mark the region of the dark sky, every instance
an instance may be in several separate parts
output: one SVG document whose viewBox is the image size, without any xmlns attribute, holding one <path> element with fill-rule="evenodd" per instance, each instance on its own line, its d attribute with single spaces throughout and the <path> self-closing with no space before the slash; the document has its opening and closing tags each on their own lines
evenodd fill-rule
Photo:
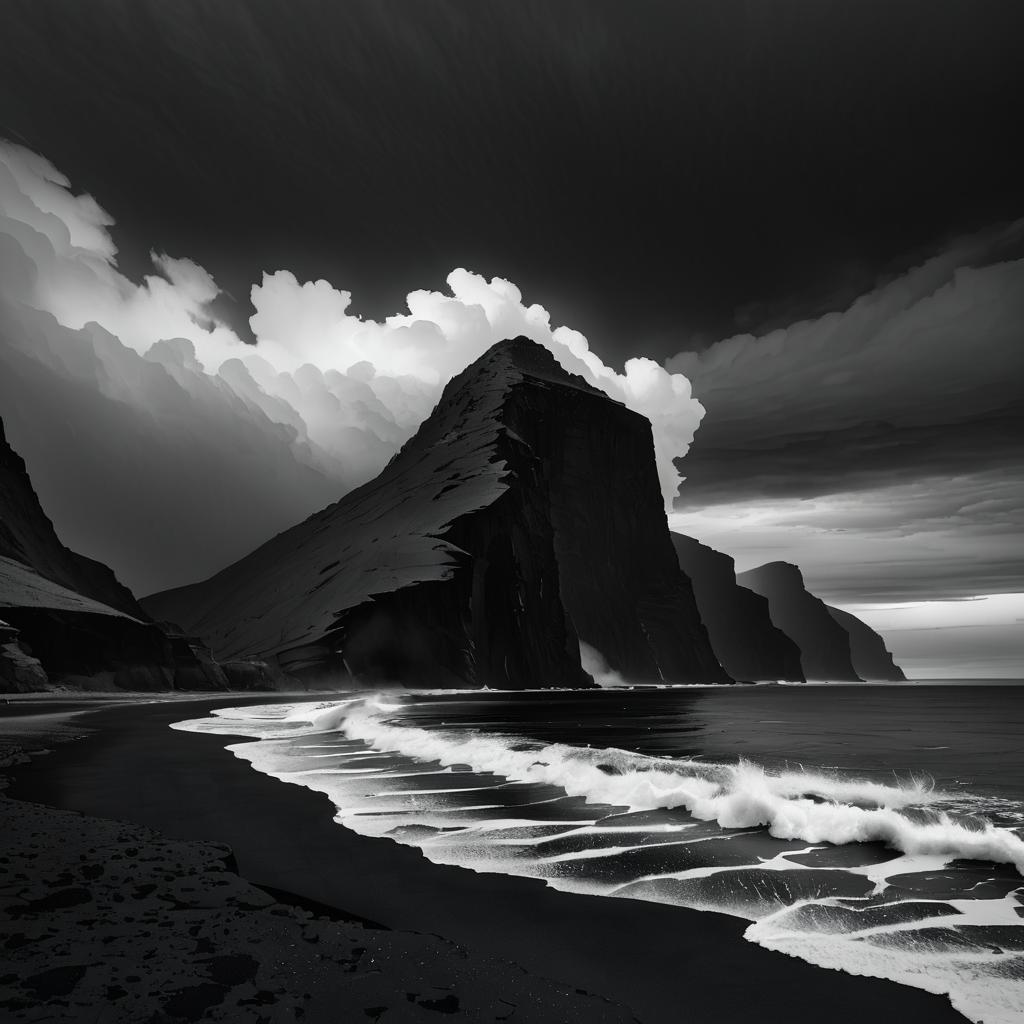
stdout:
<svg viewBox="0 0 1024 1024">
<path fill-rule="evenodd" d="M 640 352 L 662 358 L 743 329 L 756 329 L 837 307 L 954 237 L 1021 215 L 1024 172 L 1017 151 L 1024 114 L 1024 6 L 1018 2 L 874 0 L 834 3 L 817 0 L 642 2 L 489 2 L 157 0 L 6 0 L 0 56 L 0 132 L 45 155 L 114 213 L 124 269 L 137 271 L 150 247 L 195 258 L 239 301 L 231 320 L 244 329 L 249 285 L 279 266 L 353 290 L 356 311 L 372 316 L 395 310 L 411 288 L 440 286 L 454 265 L 505 276 L 587 336 L 609 363 Z"/>
</svg>

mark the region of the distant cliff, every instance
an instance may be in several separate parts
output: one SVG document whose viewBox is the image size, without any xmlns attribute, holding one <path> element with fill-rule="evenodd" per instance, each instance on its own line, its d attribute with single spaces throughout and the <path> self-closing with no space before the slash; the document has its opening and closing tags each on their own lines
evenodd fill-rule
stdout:
<svg viewBox="0 0 1024 1024">
<path fill-rule="evenodd" d="M 894 661 L 892 654 L 887 650 L 884 639 L 880 635 L 851 613 L 831 606 L 827 606 L 831 616 L 847 633 L 849 637 L 853 665 L 857 673 L 865 680 L 882 681 L 905 681 L 906 677 L 903 671 Z"/>
<path fill-rule="evenodd" d="M 736 679 L 749 681 L 764 680 L 804 680 L 800 649 L 793 640 L 773 624 L 766 598 L 738 584 L 733 558 L 684 535 L 673 533 L 671 537 L 680 566 L 691 581 L 700 614 L 709 635 L 712 646 L 724 669 Z"/>
<path fill-rule="evenodd" d="M 433 413 L 378 477 L 203 583 L 152 596 L 142 603 L 155 618 L 173 620 L 208 641 L 218 656 L 271 658 L 290 673 L 336 681 L 344 677 L 430 686 L 484 685 L 511 688 L 590 685 L 580 663 L 579 641 L 598 649 L 613 670 L 635 682 L 728 682 L 709 643 L 689 582 L 678 566 L 666 524 L 648 421 L 562 369 L 547 350 L 523 337 L 497 344 L 448 384 Z"/>
<path fill-rule="evenodd" d="M 767 599 L 772 622 L 796 643 L 800 651 L 803 671 L 808 680 L 861 681 L 853 665 L 850 639 L 845 629 L 838 623 L 824 603 L 806 590 L 800 568 L 789 563 L 777 561 L 737 574 L 737 582 Z"/>
</svg>

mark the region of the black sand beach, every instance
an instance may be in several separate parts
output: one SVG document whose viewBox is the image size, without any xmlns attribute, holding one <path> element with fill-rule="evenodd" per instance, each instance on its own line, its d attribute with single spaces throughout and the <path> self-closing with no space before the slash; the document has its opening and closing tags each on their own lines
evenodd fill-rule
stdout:
<svg viewBox="0 0 1024 1024">
<path fill-rule="evenodd" d="M 221 696 L 186 702 L 150 703 L 99 709 L 77 719 L 95 733 L 13 770 L 12 797 L 150 826 L 175 839 L 209 840 L 231 845 L 242 877 L 399 929 L 441 935 L 474 951 L 512 960 L 535 974 L 556 979 L 627 1005 L 645 1022 L 817 1021 L 860 1022 L 881 1012 L 888 1019 L 935 1022 L 963 1020 L 944 999 L 882 981 L 826 971 L 742 941 L 742 921 L 647 903 L 559 893 L 535 881 L 432 865 L 417 851 L 388 841 L 363 838 L 333 823 L 332 807 L 325 796 L 266 777 L 224 751 L 225 738 L 172 731 L 168 724 L 231 703 L 251 704 L 282 699 Z"/>
</svg>

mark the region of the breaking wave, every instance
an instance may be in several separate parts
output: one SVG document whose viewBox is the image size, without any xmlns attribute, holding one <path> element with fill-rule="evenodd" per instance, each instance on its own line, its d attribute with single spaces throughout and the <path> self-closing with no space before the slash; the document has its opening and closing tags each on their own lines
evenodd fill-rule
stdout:
<svg viewBox="0 0 1024 1024">
<path fill-rule="evenodd" d="M 713 821 L 727 829 L 766 827 L 773 838 L 840 845 L 877 840 L 906 855 L 937 855 L 1010 864 L 1024 875 L 1024 839 L 975 818 L 955 820 L 945 810 L 906 815 L 904 809 L 925 807 L 939 797 L 928 783 L 913 781 L 895 787 L 804 771 L 772 774 L 742 758 L 736 765 L 656 758 L 616 749 L 580 748 L 562 744 L 530 745 L 520 739 L 493 735 L 471 735 L 390 724 L 386 715 L 400 708 L 371 700 L 350 708 L 327 711 L 315 724 L 322 728 L 327 720 L 350 738 L 360 740 L 374 747 L 449 766 L 462 764 L 516 781 L 548 784 L 593 802 L 639 810 L 683 808 L 700 821 Z"/>
<path fill-rule="evenodd" d="M 651 901 L 730 914 L 748 920 L 746 939 L 825 967 L 882 978 L 948 996 L 955 1007 L 973 1021 L 1002 1024 L 1024 1020 L 1024 923 L 1020 877 L 1024 872 L 1024 839 L 986 819 L 986 800 L 943 791 L 924 775 L 883 783 L 825 769 L 773 770 L 742 758 L 730 763 L 540 740 L 490 727 L 443 722 L 423 728 L 415 710 L 426 710 L 431 723 L 450 706 L 428 696 L 363 694 L 344 701 L 222 709 L 209 718 L 175 724 L 174 728 L 257 739 L 228 747 L 265 774 L 327 794 L 337 809 L 336 821 L 358 833 L 416 846 L 433 862 L 538 878 L 559 889 Z"/>
</svg>

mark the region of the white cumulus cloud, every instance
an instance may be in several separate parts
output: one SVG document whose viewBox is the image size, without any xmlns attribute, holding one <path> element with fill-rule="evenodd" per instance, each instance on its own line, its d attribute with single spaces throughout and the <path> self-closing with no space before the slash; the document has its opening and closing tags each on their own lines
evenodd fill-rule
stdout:
<svg viewBox="0 0 1024 1024">
<path fill-rule="evenodd" d="M 0 367 L 8 374 L 3 413 L 39 480 L 45 502 L 67 542 L 113 563 L 140 592 L 190 580 L 216 569 L 291 522 L 374 475 L 428 415 L 446 382 L 498 340 L 523 334 L 548 348 L 562 365 L 651 421 L 662 490 L 669 506 L 681 481 L 672 460 L 686 453 L 704 413 L 684 375 L 667 371 L 650 359 L 630 359 L 621 372 L 604 364 L 579 331 L 553 323 L 543 306 L 527 304 L 514 283 L 456 268 L 446 279 L 447 291 L 417 290 L 408 294 L 406 308 L 378 322 L 351 314 L 352 294 L 324 280 L 301 282 L 287 269 L 265 274 L 251 289 L 253 344 L 247 344 L 210 309 L 220 290 L 208 270 L 186 257 L 151 251 L 153 272 L 134 282 L 118 269 L 111 217 L 90 195 L 76 194 L 70 181 L 48 161 L 23 147 L 0 141 Z M 138 459 L 134 487 L 115 487 L 120 505 L 104 516 L 102 492 L 113 487 L 120 452 L 155 432 L 177 453 L 167 461 Z M 62 458 L 53 458 L 53 423 L 81 417 L 63 439 Z M 267 501 L 268 515 L 256 512 L 254 496 L 286 482 L 291 494 Z M 194 500 L 196 486 L 216 489 L 217 501 L 200 508 Z M 186 558 L 192 532 L 209 542 L 199 558 Z M 93 429 L 108 414 L 119 422 L 118 437 Z M 69 466 L 92 467 L 93 472 L 46 472 L 66 459 Z M 159 512 L 147 505 L 146 489 L 163 497 Z M 179 488 L 154 477 L 182 472 Z M 122 551 L 126 530 L 133 538 L 132 560 Z M 182 535 L 178 547 L 166 543 L 169 531 Z"/>
</svg>

